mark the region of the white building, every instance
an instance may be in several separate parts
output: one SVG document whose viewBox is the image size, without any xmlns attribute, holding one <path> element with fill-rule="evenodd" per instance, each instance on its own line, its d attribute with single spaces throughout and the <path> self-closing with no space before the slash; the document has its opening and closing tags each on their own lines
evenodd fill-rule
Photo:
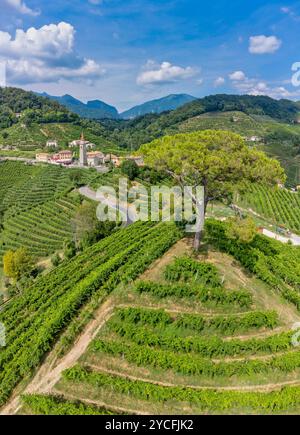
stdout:
<svg viewBox="0 0 300 435">
<path fill-rule="evenodd" d="M 105 163 L 105 156 L 102 152 L 98 151 L 94 152 L 88 152 L 87 155 L 87 162 L 88 166 L 97 166 L 101 165 Z"/>
<path fill-rule="evenodd" d="M 85 140 L 84 139 L 83 134 L 80 140 L 74 140 L 69 143 L 69 147 L 71 148 L 78 147 L 84 143 L 86 147 L 86 149 L 93 149 L 97 146 L 95 144 Z"/>
<path fill-rule="evenodd" d="M 56 140 L 48 140 L 46 144 L 46 147 L 53 148 L 57 148 L 58 146 L 58 141 Z"/>
<path fill-rule="evenodd" d="M 81 139 L 79 140 L 73 140 L 73 141 L 69 143 L 69 147 L 71 148 L 75 147 L 79 147 L 83 141 Z M 89 142 L 85 141 L 83 142 L 86 144 Z"/>
<path fill-rule="evenodd" d="M 262 139 L 260 137 L 256 136 L 252 136 L 246 139 L 249 141 L 252 142 L 260 142 Z"/>
</svg>

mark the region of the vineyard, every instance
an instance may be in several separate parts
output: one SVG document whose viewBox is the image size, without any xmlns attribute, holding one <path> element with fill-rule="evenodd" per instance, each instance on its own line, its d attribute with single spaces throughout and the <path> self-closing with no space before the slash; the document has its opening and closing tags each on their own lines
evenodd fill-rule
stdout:
<svg viewBox="0 0 300 435">
<path fill-rule="evenodd" d="M 21 151 L 41 149 L 45 147 L 48 140 L 57 140 L 60 147 L 64 149 L 72 141 L 80 138 L 82 131 L 84 132 L 86 139 L 100 147 L 103 152 L 119 153 L 120 149 L 113 143 L 108 140 L 102 135 L 95 134 L 92 128 L 70 123 L 59 123 L 41 124 L 33 123 L 27 126 L 20 123 L 18 123 L 0 132 L 0 137 L 1 144 L 16 146 Z M 2 136 L 4 132 L 6 136 L 4 140 Z"/>
<path fill-rule="evenodd" d="M 300 372 L 300 353 L 291 340 L 295 333 L 291 328 L 293 323 L 300 320 L 300 306 L 294 298 L 299 290 L 299 272 L 293 268 L 299 266 L 300 249 L 283 245 L 259 235 L 250 243 L 238 243 L 226 238 L 225 223 L 207 220 L 206 249 L 196 257 L 192 252 L 188 240 L 179 242 L 167 252 L 136 280 L 120 287 L 112 293 L 114 308 L 106 322 L 76 365 L 65 370 L 52 392 L 52 396 L 33 397 L 34 402 L 43 404 L 48 397 L 51 401 L 76 399 L 86 405 L 92 403 L 102 410 L 105 403 L 105 409 L 118 413 L 120 406 L 125 413 L 177 414 L 184 409 L 184 413 L 297 413 L 300 408 L 299 378 Z M 272 259 L 278 264 L 275 271 Z M 32 413 L 37 409 L 34 403 Z"/>
<path fill-rule="evenodd" d="M 300 194 L 289 191 L 285 189 L 271 189 L 258 185 L 252 184 L 247 186 L 246 193 L 243 194 L 238 202 L 243 208 L 250 208 L 277 226 L 282 225 L 295 232 L 300 233 Z"/>
<path fill-rule="evenodd" d="M 163 254 L 182 235 L 174 224 L 160 224 L 155 226 L 151 223 L 137 223 L 129 228 L 120 231 L 89 248 L 82 254 L 56 268 L 46 276 L 40 278 L 20 296 L 12 300 L 4 310 L 0 312 L 0 321 L 6 326 L 6 347 L 0 350 L 0 405 L 4 404 L 11 394 L 15 386 L 23 379 L 29 376 L 33 369 L 38 366 L 44 356 L 50 349 L 62 330 L 69 325 L 80 309 L 96 294 L 101 299 L 108 295 L 118 284 L 130 282 L 145 270 L 155 259 Z"/>
<path fill-rule="evenodd" d="M 70 355 L 77 338 L 94 318 L 95 312 L 108 304 L 105 320 L 75 364 L 66 367 L 50 390 L 25 391 L 19 413 L 72 415 L 81 414 L 103 415 L 152 413 L 156 414 L 197 413 L 292 413 L 300 410 L 300 397 L 298 383 L 300 372 L 300 354 L 295 344 L 292 326 L 300 320 L 300 249 L 259 235 L 248 243 L 229 238 L 225 222 L 207 219 L 204 244 L 200 253 L 196 255 L 191 249 L 191 240 L 183 238 L 181 230 L 173 223 L 137 223 L 116 232 L 40 277 L 0 311 L 0 321 L 6 326 L 6 347 L 0 350 L 0 406 L 4 406 L 16 388 L 28 383 L 49 352 L 62 361 Z M 81 201 L 71 177 L 72 170 L 51 166 L 31 166 L 16 162 L 1 163 L 1 211 L 0 256 L 7 250 L 26 246 L 35 257 L 48 257 L 73 236 L 72 219 Z M 280 222 L 297 232 L 298 195 L 284 190 L 268 191 L 254 185 L 244 198 L 243 207 L 252 208 L 272 221 Z M 102 184 L 117 187 L 120 175 L 118 170 L 104 175 L 92 170 L 81 172 L 81 182 L 95 189 Z"/>
<path fill-rule="evenodd" d="M 109 415 L 116 414 L 111 411 L 109 411 L 105 408 L 101 408 L 87 405 L 83 403 L 71 401 L 64 400 L 63 398 L 58 398 L 54 396 L 32 395 L 23 396 L 23 400 L 25 407 L 28 407 L 29 411 L 37 415 L 103 415 Z"/>
<path fill-rule="evenodd" d="M 51 165 L 27 165 L 20 162 L 7 161 L 0 163 L 0 172 L 0 222 L 2 226 L 0 233 L 0 257 L 2 262 L 2 256 L 8 250 L 25 246 L 34 257 L 47 257 L 62 248 L 65 242 L 73 238 L 74 229 L 71 223 L 81 201 L 79 195 L 72 192 L 76 187 L 71 174 L 79 170 L 68 169 Z M 100 174 L 93 170 L 80 170 L 82 183 L 89 185 L 95 189 L 103 184 L 116 187 L 120 176 L 119 170 L 104 174 Z"/>
<path fill-rule="evenodd" d="M 17 162 L 7 162 L 1 163 L 1 185 L 6 187 L 0 191 L 1 200 L 2 228 L 0 235 L 0 258 L 9 249 L 15 249 L 25 246 L 34 257 L 45 257 L 62 248 L 65 241 L 72 239 L 73 231 L 71 227 L 71 221 L 79 205 L 78 198 L 70 194 L 74 186 L 70 178 L 68 171 L 56 166 L 32 166 Z"/>
</svg>

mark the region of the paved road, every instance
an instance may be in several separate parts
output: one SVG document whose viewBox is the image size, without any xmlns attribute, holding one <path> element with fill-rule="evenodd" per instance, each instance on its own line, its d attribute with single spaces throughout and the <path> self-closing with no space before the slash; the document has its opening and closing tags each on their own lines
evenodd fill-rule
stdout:
<svg viewBox="0 0 300 435">
<path fill-rule="evenodd" d="M 268 237 L 272 238 L 281 242 L 284 243 L 292 242 L 292 244 L 296 246 L 300 246 L 300 236 L 293 234 L 292 233 L 290 237 L 284 237 L 286 236 L 279 235 L 269 230 L 265 229 L 263 229 L 263 234 L 267 236 Z"/>
<path fill-rule="evenodd" d="M 300 236 L 293 233 L 290 234 L 290 236 L 286 236 L 280 235 L 268 229 L 264 228 L 263 229 L 262 233 L 266 236 L 284 243 L 292 242 L 292 244 L 296 246 L 300 246 Z M 254 211 L 250 208 L 247 209 L 234 205 L 235 208 L 243 212 L 250 213 L 262 219 L 266 219 L 264 217 Z"/>
<path fill-rule="evenodd" d="M 133 223 L 133 222 L 128 214 L 128 210 L 125 207 L 125 205 L 116 205 L 113 201 L 106 198 L 105 197 L 105 196 L 100 194 L 100 193 L 93 190 L 89 187 L 88 186 L 84 186 L 80 188 L 79 189 L 80 194 L 91 200 L 98 202 L 104 203 L 108 206 L 114 210 L 118 211 L 122 217 L 123 221 L 125 225 L 129 225 Z"/>
<path fill-rule="evenodd" d="M 6 156 L 8 157 L 1 156 L 3 157 L 0 157 L 0 160 L 3 161 L 7 160 L 12 161 L 17 161 L 29 163 L 35 163 L 36 161 L 37 160 L 33 159 L 18 157 Z"/>
</svg>

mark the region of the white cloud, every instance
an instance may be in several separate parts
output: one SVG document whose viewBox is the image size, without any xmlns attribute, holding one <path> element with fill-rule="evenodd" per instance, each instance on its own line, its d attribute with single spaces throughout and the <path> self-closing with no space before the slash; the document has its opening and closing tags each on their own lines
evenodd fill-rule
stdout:
<svg viewBox="0 0 300 435">
<path fill-rule="evenodd" d="M 252 54 L 260 54 L 273 53 L 277 51 L 281 46 L 282 45 L 282 41 L 275 36 L 271 36 L 259 35 L 257 36 L 251 36 L 249 40 L 249 52 Z"/>
<path fill-rule="evenodd" d="M 33 27 L 25 31 L 18 29 L 14 38 L 9 33 L 0 31 L 0 59 L 5 60 L 7 65 L 8 82 L 13 83 L 22 84 L 38 82 L 53 82 L 63 79 L 96 79 L 105 73 L 104 69 L 92 59 L 82 58 L 76 54 L 74 49 L 75 31 L 74 27 L 68 23 L 60 22 L 62 23 L 46 25 L 38 29 Z"/>
<path fill-rule="evenodd" d="M 300 91 L 290 91 L 283 86 L 273 86 L 267 83 L 266 81 L 257 79 L 249 78 L 245 76 L 245 80 L 239 80 L 233 81 L 233 86 L 239 93 L 244 94 L 253 95 L 257 96 L 258 95 L 262 95 L 269 96 L 275 99 L 288 98 L 294 98 L 299 97 Z"/>
<path fill-rule="evenodd" d="M 106 71 L 95 62 L 86 58 L 79 68 L 74 69 L 62 66 L 59 66 L 52 68 L 42 62 L 37 60 L 33 61 L 25 60 L 11 60 L 7 62 L 7 72 L 10 82 L 21 84 L 38 83 L 47 83 L 56 82 L 63 79 L 68 80 L 85 79 L 90 80 L 99 78 L 99 76 L 103 75 Z"/>
<path fill-rule="evenodd" d="M 176 82 L 180 80 L 187 79 L 192 77 L 199 72 L 198 70 L 189 66 L 185 68 L 183 67 L 173 65 L 169 62 L 164 62 L 159 65 L 152 61 L 148 61 L 145 67 L 145 71 L 141 72 L 137 78 L 137 84 L 141 85 L 158 84 L 164 84 Z"/>
<path fill-rule="evenodd" d="M 244 81 L 246 78 L 246 76 L 244 72 L 239 70 L 240 71 L 236 71 L 230 74 L 229 75 L 230 80 L 235 81 Z"/>
<path fill-rule="evenodd" d="M 31 27 L 26 32 L 21 29 L 16 29 L 16 34 L 14 40 L 9 33 L 0 31 L 0 55 L 8 55 L 16 58 L 29 56 L 47 59 L 51 59 L 60 58 L 67 54 L 72 53 L 74 44 L 75 30 L 73 26 L 64 22 L 62 22 L 57 25 L 55 24 L 46 25 L 38 29 Z"/>
<path fill-rule="evenodd" d="M 29 8 L 24 1 L 20 0 L 4 0 L 5 2 L 19 12 L 19 13 L 24 14 L 35 16 L 39 15 L 40 13 L 40 11 Z"/>
<path fill-rule="evenodd" d="M 225 78 L 223 77 L 218 77 L 214 82 L 214 86 L 217 87 L 224 85 L 225 81 Z"/>
</svg>

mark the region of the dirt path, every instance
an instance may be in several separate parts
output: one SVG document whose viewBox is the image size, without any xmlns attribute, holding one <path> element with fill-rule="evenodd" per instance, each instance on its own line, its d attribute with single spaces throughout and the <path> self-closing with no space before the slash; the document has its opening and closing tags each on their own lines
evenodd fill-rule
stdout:
<svg viewBox="0 0 300 435">
<path fill-rule="evenodd" d="M 63 371 L 68 368 L 72 367 L 85 352 L 90 342 L 94 339 L 98 332 L 112 314 L 114 309 L 114 305 L 111 299 L 108 299 L 95 314 L 95 319 L 91 321 L 75 343 L 70 352 L 61 359 L 57 365 L 53 367 L 53 362 L 55 362 L 55 350 L 50 353 L 32 380 L 28 385 L 23 393 L 27 394 L 38 393 L 44 394 L 46 393 L 50 393 L 54 386 L 59 380 Z M 1 410 L 0 415 L 12 415 L 17 413 L 21 406 L 20 396 L 19 395 L 14 398 Z"/>
<path fill-rule="evenodd" d="M 281 297 L 280 293 L 276 291 L 260 280 L 248 272 L 230 256 L 227 254 L 216 251 L 210 251 L 207 259 L 205 260 L 214 264 L 223 276 L 225 281 L 225 287 L 232 289 L 243 289 L 252 293 L 254 302 L 254 309 L 273 310 L 277 312 L 281 323 L 289 329 L 296 323 L 300 321 L 300 315 L 295 306 L 289 303 Z"/>
<path fill-rule="evenodd" d="M 47 394 L 52 393 L 64 370 L 75 365 L 87 349 L 89 344 L 112 315 L 116 307 L 120 307 L 111 296 L 95 313 L 95 318 L 90 321 L 69 352 L 58 361 L 56 357 L 56 347 L 52 350 L 22 393 L 34 393 Z M 283 301 L 279 294 L 235 264 L 232 258 L 224 254 L 211 252 L 206 260 L 214 263 L 218 268 L 231 288 L 244 288 L 250 291 L 254 296 L 256 308 L 268 310 L 274 310 L 278 312 L 282 324 L 289 328 L 292 324 L 300 320 L 299 314 L 295 308 Z M 165 266 L 175 257 L 192 251 L 189 239 L 183 239 L 177 243 L 161 258 L 156 261 L 139 279 L 161 280 Z M 267 391 L 277 389 L 287 385 L 299 385 L 300 381 L 293 381 L 262 385 L 231 387 L 204 387 L 186 386 L 191 388 L 206 389 L 234 390 L 249 391 L 253 390 L 260 391 Z M 1 411 L 0 415 L 12 415 L 17 413 L 22 406 L 19 391 Z M 126 375 L 123 374 L 123 377 L 173 387 L 175 385 Z M 172 313 L 179 313 L 185 311 L 180 307 L 174 309 L 165 306 L 166 311 Z M 258 336 L 266 336 L 273 334 L 277 330 L 260 332 Z M 248 356 L 248 359 L 267 359 L 267 356 Z M 244 340 L 256 336 L 252 334 L 238 337 Z M 108 373 L 122 376 L 122 374 L 102 368 Z M 135 305 L 129 303 L 120 306 L 130 307 Z M 214 317 L 209 312 L 207 316 Z M 160 307 L 146 307 L 156 309 Z M 277 331 L 281 330 L 280 326 Z"/>
<path fill-rule="evenodd" d="M 189 242 L 189 238 L 184 238 L 179 241 L 168 250 L 162 257 L 155 261 L 149 269 L 145 273 L 140 276 L 139 280 L 146 280 L 155 281 L 163 279 L 163 270 L 165 269 L 166 265 L 170 263 L 172 259 L 178 256 L 182 256 L 186 254 L 191 253 L 192 247 Z"/>
<path fill-rule="evenodd" d="M 205 386 L 185 385 L 181 388 L 190 388 L 196 390 L 204 390 L 227 391 L 255 391 L 262 392 L 273 391 L 278 390 L 286 386 L 300 386 L 300 381 L 291 380 L 293 381 L 286 381 L 278 383 L 273 383 L 262 385 L 240 386 L 227 386 L 223 387 L 213 386 Z M 89 368 L 95 371 L 101 372 L 135 381 L 139 381 L 156 385 L 167 387 L 178 387 L 178 384 L 174 384 L 145 378 L 128 374 L 124 374 L 114 370 L 107 369 L 106 367 L 98 366 L 91 364 L 85 364 L 85 367 Z"/>
<path fill-rule="evenodd" d="M 73 400 L 77 401 L 79 400 L 84 403 L 107 409 L 112 411 L 116 411 L 117 413 L 121 413 L 137 415 L 148 415 L 148 413 L 141 413 L 135 410 L 130 409 L 116 406 L 109 406 L 104 402 L 89 399 L 85 398 L 81 398 L 79 399 L 78 397 L 68 393 L 67 394 L 63 393 L 64 398 L 68 400 Z M 54 394 L 60 395 L 61 397 L 62 393 L 58 390 L 53 389 L 52 392 Z"/>
</svg>

